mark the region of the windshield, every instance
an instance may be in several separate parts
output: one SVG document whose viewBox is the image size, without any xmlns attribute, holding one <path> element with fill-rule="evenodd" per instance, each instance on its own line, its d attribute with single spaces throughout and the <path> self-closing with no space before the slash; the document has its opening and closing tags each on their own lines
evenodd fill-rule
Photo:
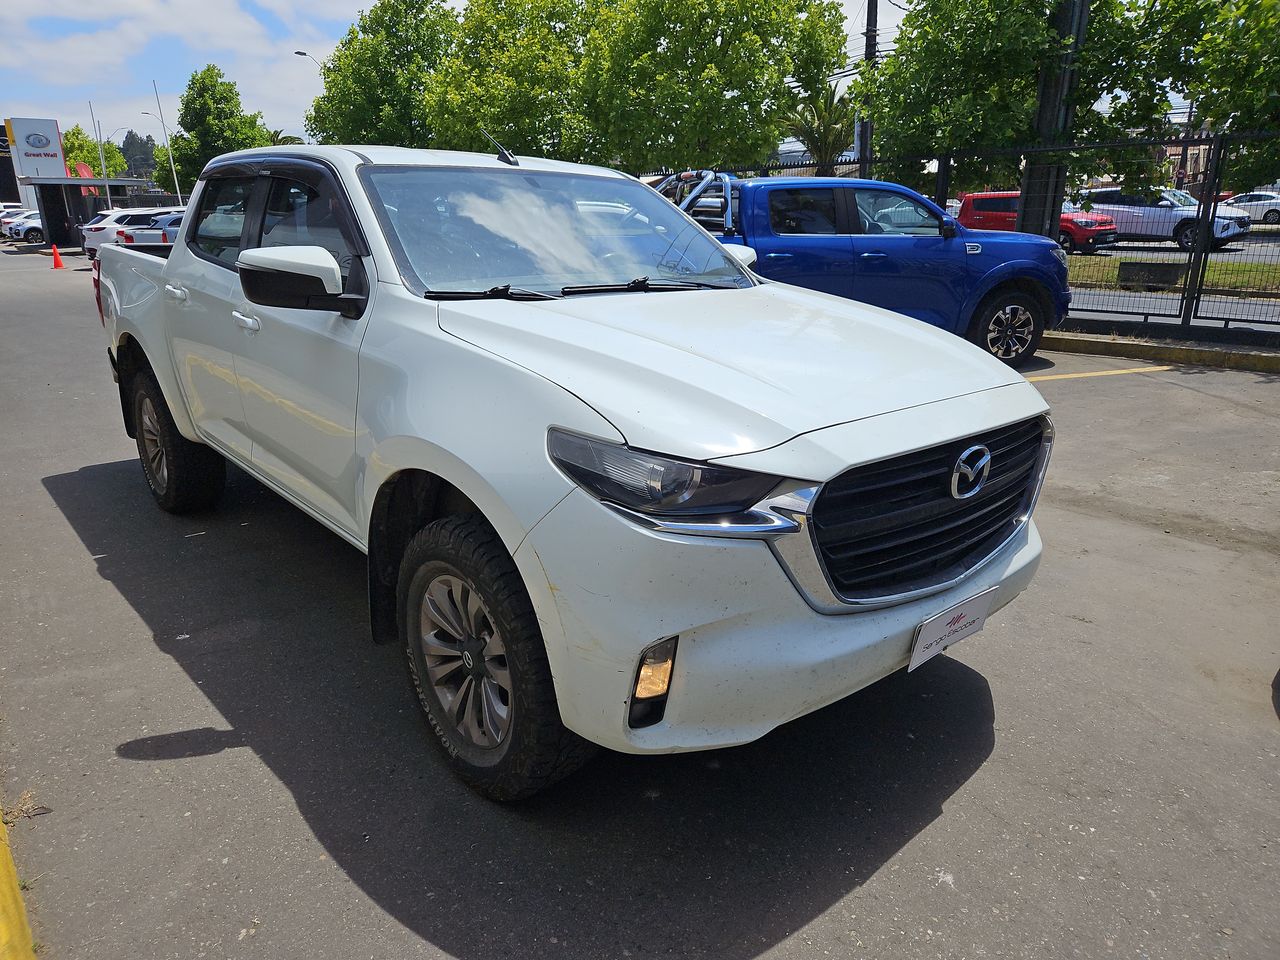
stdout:
<svg viewBox="0 0 1280 960">
<path fill-rule="evenodd" d="M 1195 197 L 1185 191 L 1176 189 L 1167 189 L 1163 191 L 1163 197 L 1180 206 L 1196 206 L 1198 202 Z"/>
<path fill-rule="evenodd" d="M 567 286 L 625 284 L 641 277 L 729 287 L 750 286 L 753 281 L 719 243 L 653 190 L 628 178 L 534 171 L 394 166 L 363 167 L 362 180 L 406 281 L 421 292 L 483 290 L 505 285 L 555 295 Z"/>
</svg>

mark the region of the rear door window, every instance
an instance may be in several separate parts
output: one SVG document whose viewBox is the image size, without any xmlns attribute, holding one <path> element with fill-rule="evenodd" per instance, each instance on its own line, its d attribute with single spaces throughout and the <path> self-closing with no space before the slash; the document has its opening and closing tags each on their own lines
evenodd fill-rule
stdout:
<svg viewBox="0 0 1280 960">
<path fill-rule="evenodd" d="M 196 254 L 228 267 L 233 267 L 242 246 L 242 236 L 246 213 L 255 180 L 249 177 L 229 178 L 213 178 L 206 183 L 196 215 L 195 228 L 189 243 Z"/>
<path fill-rule="evenodd" d="M 768 204 L 772 231 L 779 235 L 835 235 L 837 231 L 836 196 L 833 188 L 804 188 L 800 189 L 776 189 L 769 192 Z"/>
</svg>

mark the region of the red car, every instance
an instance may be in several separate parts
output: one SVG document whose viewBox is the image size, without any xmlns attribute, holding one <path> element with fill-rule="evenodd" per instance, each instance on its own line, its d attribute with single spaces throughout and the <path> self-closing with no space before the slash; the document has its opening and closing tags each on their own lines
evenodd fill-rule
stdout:
<svg viewBox="0 0 1280 960">
<path fill-rule="evenodd" d="M 1117 239 L 1117 229 L 1113 218 L 1105 215 L 1085 212 L 1069 202 L 1064 202 L 1061 215 L 1058 242 L 1068 253 L 1077 252 L 1087 253 L 1115 243 Z M 968 228 L 1013 231 L 1015 227 L 1020 193 L 1016 191 L 970 193 L 962 199 L 957 219 L 960 224 Z"/>
</svg>

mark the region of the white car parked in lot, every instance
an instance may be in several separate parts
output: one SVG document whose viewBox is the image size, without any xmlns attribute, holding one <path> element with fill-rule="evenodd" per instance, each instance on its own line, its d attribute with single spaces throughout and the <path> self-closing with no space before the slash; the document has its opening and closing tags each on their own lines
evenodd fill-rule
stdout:
<svg viewBox="0 0 1280 960">
<path fill-rule="evenodd" d="M 5 234 L 8 240 L 23 242 L 43 242 L 44 236 L 42 222 L 38 211 L 28 211 L 15 217 L 7 219 Z"/>
<path fill-rule="evenodd" d="M 136 439 L 146 481 L 160 508 L 177 513 L 211 507 L 222 493 L 228 459 L 367 554 L 373 637 L 403 643 L 422 707 L 454 770 L 493 799 L 525 797 L 573 770 L 598 745 L 634 754 L 688 751 L 745 743 L 903 668 L 912 668 L 971 633 L 1029 584 L 1042 548 L 1031 514 L 1047 465 L 1053 433 L 1043 398 L 1012 368 L 954 335 L 882 309 L 758 278 L 745 268 L 755 251 L 723 246 L 650 188 L 613 171 L 558 162 L 382 147 L 286 147 L 237 152 L 209 163 L 198 182 L 179 239 L 166 258 L 118 244 L 100 249 L 98 299 L 127 432 Z"/>
<path fill-rule="evenodd" d="M 1199 208 L 1196 198 L 1185 191 L 1174 189 L 1127 192 L 1119 188 L 1084 190 L 1079 199 L 1088 212 L 1108 214 L 1115 220 L 1118 240 L 1160 240 L 1175 241 L 1182 250 L 1191 250 L 1194 246 Z M 1250 227 L 1249 215 L 1233 212 L 1219 205 L 1212 220 L 1210 246 L 1217 248 L 1247 233 Z"/>
<path fill-rule="evenodd" d="M 118 243 L 122 238 L 122 232 L 128 228 L 148 226 L 156 217 L 169 213 L 182 212 L 182 207 L 156 207 L 154 208 L 126 208 L 103 211 L 81 226 L 82 246 L 85 253 L 90 260 L 95 259 L 101 246 L 107 243 Z"/>
<path fill-rule="evenodd" d="M 1220 208 L 1228 207 L 1248 214 L 1252 222 L 1273 225 L 1280 225 L 1280 193 L 1264 191 L 1258 191 L 1234 196 L 1224 201 Z"/>
</svg>

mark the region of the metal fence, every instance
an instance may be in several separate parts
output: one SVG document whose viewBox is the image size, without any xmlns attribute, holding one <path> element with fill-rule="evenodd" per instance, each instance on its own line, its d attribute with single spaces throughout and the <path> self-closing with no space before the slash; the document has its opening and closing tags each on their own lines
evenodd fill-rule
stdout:
<svg viewBox="0 0 1280 960">
<path fill-rule="evenodd" d="M 1043 174 L 1065 179 L 1067 200 L 1057 237 L 1070 252 L 1068 263 L 1072 292 L 1071 323 L 1084 328 L 1103 326 L 1150 335 L 1269 342 L 1280 340 L 1280 201 L 1247 200 L 1259 188 L 1280 176 L 1280 132 L 1135 140 L 1062 146 L 955 151 L 934 156 L 874 157 L 862 164 L 848 156 L 835 165 L 835 176 L 869 178 L 902 183 L 920 191 L 954 213 L 961 198 L 970 193 L 1019 191 L 1026 177 Z M 1113 218 L 1117 235 L 1116 242 L 1093 249 L 1070 236 L 1086 231 L 1067 222 L 1073 215 L 1082 224 Z M 726 171 L 741 176 L 814 175 L 814 164 L 794 161 Z M 965 212 L 971 226 L 1013 230 L 1017 197 L 1005 199 L 1003 215 L 975 220 L 976 197 Z"/>
</svg>

